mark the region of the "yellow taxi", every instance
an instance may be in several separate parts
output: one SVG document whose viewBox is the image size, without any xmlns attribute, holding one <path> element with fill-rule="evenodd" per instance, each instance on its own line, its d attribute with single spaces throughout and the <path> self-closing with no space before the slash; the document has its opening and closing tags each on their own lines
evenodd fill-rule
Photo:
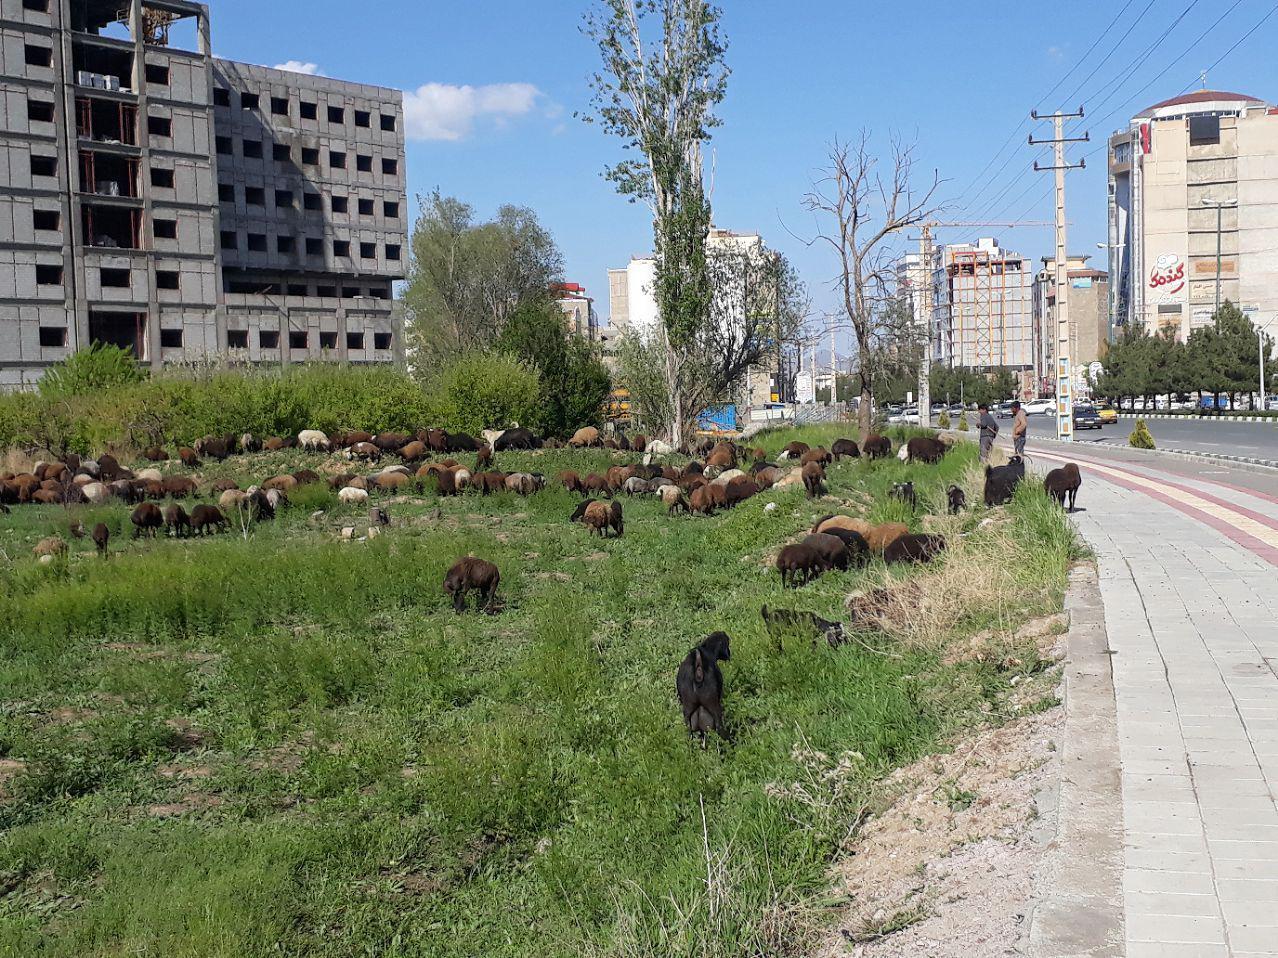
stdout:
<svg viewBox="0 0 1278 958">
<path fill-rule="evenodd" d="M 1113 406 L 1107 403 L 1096 403 L 1096 409 L 1103 426 L 1118 423 L 1118 412 Z"/>
</svg>

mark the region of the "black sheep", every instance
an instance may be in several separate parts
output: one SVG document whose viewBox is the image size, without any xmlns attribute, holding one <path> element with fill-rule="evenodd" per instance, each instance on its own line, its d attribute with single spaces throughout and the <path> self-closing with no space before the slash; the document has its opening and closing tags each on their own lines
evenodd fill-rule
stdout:
<svg viewBox="0 0 1278 958">
<path fill-rule="evenodd" d="M 1025 477 L 1024 461 L 1020 456 L 1014 456 L 1006 466 L 996 467 L 987 466 L 984 493 L 984 502 L 987 507 L 1007 504 L 1012 500 L 1017 486 Z"/>
<path fill-rule="evenodd" d="M 94 528 L 91 534 L 92 539 L 95 544 L 98 553 L 101 557 L 106 558 L 110 536 L 110 532 L 108 526 L 104 523 L 97 523 Z"/>
<path fill-rule="evenodd" d="M 909 462 L 921 462 L 931 464 L 939 463 L 949 449 L 945 444 L 936 439 L 924 437 L 917 437 L 909 440 L 906 445 L 906 455 Z"/>
<path fill-rule="evenodd" d="M 145 534 L 153 538 L 164 523 L 161 509 L 152 503 L 144 502 L 131 513 L 131 521 L 134 526 L 133 538 L 136 539 Z"/>
<path fill-rule="evenodd" d="M 862 454 L 872 460 L 890 457 L 892 449 L 891 441 L 886 437 L 879 435 L 872 435 L 863 442 L 861 449 Z"/>
<path fill-rule="evenodd" d="M 494 445 L 494 451 L 500 452 L 510 450 L 533 450 L 541 447 L 542 443 L 531 431 L 521 428 L 514 428 L 503 432 L 497 439 Z"/>
<path fill-rule="evenodd" d="M 946 548 L 945 539 L 940 535 L 917 534 L 908 534 L 898 538 L 887 547 L 884 554 L 884 559 L 886 564 L 912 563 L 916 564 L 929 562 L 940 555 Z"/>
<path fill-rule="evenodd" d="M 847 640 L 843 624 L 821 618 L 813 613 L 779 609 L 769 609 L 766 605 L 761 608 L 761 615 L 769 632 L 776 640 L 778 649 L 782 648 L 782 640 L 787 633 L 809 632 L 824 637 L 831 647 L 838 647 Z"/>
<path fill-rule="evenodd" d="M 723 677 L 718 662 L 730 660 L 730 637 L 724 632 L 715 632 L 706 637 L 699 646 L 690 651 L 679 667 L 676 680 L 676 688 L 685 721 L 690 733 L 699 735 L 704 749 L 707 731 L 717 731 L 723 735 L 723 711 L 722 707 Z"/>
<path fill-rule="evenodd" d="M 1044 482 L 1045 491 L 1061 506 L 1065 507 L 1068 498 L 1068 512 L 1075 511 L 1077 494 L 1082 482 L 1079 467 L 1074 463 L 1069 463 L 1064 466 L 1048 473 Z"/>
<path fill-rule="evenodd" d="M 955 485 L 951 485 L 947 490 L 948 511 L 952 515 L 957 515 L 965 509 L 967 501 L 965 492 L 959 487 Z"/>
<path fill-rule="evenodd" d="M 190 515 L 191 532 L 195 535 L 203 535 L 210 531 L 214 532 L 223 531 L 229 528 L 229 521 L 218 506 L 208 505 L 196 505 Z"/>
<path fill-rule="evenodd" d="M 910 506 L 912 510 L 917 510 L 918 503 L 916 491 L 912 482 L 905 482 L 907 483 L 894 484 L 890 492 L 891 496 L 900 500 Z"/>
<path fill-rule="evenodd" d="M 452 600 L 454 611 L 460 614 L 466 610 L 466 596 L 472 591 L 479 593 L 479 610 L 493 614 L 495 595 L 500 582 L 500 573 L 496 565 L 485 560 L 474 557 L 466 557 L 455 563 L 447 572 L 443 584 L 443 590 Z"/>
<path fill-rule="evenodd" d="M 836 462 L 845 456 L 852 458 L 859 458 L 861 454 L 859 447 L 855 441 L 848 439 L 838 439 L 833 444 L 831 448 L 831 452 Z"/>
<path fill-rule="evenodd" d="M 819 552 L 810 545 L 804 544 L 796 544 L 784 547 L 777 556 L 776 566 L 780 574 L 783 587 L 798 587 L 821 575 L 830 568 Z"/>
</svg>

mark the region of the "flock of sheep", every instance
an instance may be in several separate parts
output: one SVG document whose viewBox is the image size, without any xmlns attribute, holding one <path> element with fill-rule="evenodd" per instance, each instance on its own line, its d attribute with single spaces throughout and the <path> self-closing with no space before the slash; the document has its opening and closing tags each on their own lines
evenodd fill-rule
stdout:
<svg viewBox="0 0 1278 958">
<path fill-rule="evenodd" d="M 652 495 L 662 500 L 669 512 L 707 516 L 736 506 L 774 486 L 801 482 L 810 500 L 826 494 L 826 467 L 844 457 L 882 459 L 892 456 L 892 441 L 874 434 L 861 443 L 840 438 L 828 449 L 791 441 L 771 463 L 762 449 L 744 449 L 734 443 L 705 440 L 692 449 L 677 449 L 641 436 L 604 438 L 595 428 L 580 429 L 567 444 L 572 448 L 599 447 L 645 453 L 641 462 L 583 476 L 570 470 L 557 474 L 556 483 L 584 499 L 570 517 L 601 537 L 625 535 L 624 514 L 618 496 Z M 400 461 L 368 474 L 343 472 L 326 480 L 344 505 L 365 504 L 374 492 L 395 493 L 431 488 L 440 497 L 508 492 L 528 497 L 547 487 L 547 478 L 539 473 L 502 472 L 494 468 L 495 453 L 560 446 L 519 428 L 485 433 L 482 439 L 435 429 L 412 434 L 302 431 L 296 438 L 210 437 L 178 450 L 176 459 L 189 469 L 198 469 L 206 458 L 222 461 L 233 455 L 292 448 L 338 453 L 350 462 L 377 463 L 391 455 Z M 218 496 L 216 503 L 194 504 L 189 513 L 181 503 L 202 493 L 193 478 L 163 475 L 157 467 L 131 472 L 109 454 L 89 461 L 72 455 L 58 461 L 37 463 L 29 473 L 0 475 L 0 512 L 15 504 L 105 503 L 113 498 L 136 506 L 130 516 L 135 536 L 200 536 L 229 529 L 232 515 L 242 522 L 270 521 L 296 488 L 325 480 L 312 470 L 276 475 L 246 489 L 229 479 L 211 483 L 207 492 Z M 946 550 L 943 536 L 911 533 L 904 523 L 873 524 L 847 515 L 827 515 L 799 542 L 784 546 L 774 560 L 783 586 L 797 588 L 830 571 L 864 566 L 876 555 L 888 564 L 930 562 Z M 689 653 L 678 670 L 676 685 L 688 729 L 704 739 L 707 731 L 722 731 L 722 675 L 718 662 L 730 659 L 730 637 L 717 631 Z M 480 610 L 495 613 L 501 571 L 489 560 L 467 555 L 446 573 L 442 589 L 458 613 L 465 611 L 473 594 Z M 986 468 L 984 498 L 986 506 L 1006 505 L 1025 476 L 1024 461 L 1015 456 L 1006 466 Z M 919 437 L 904 442 L 897 453 L 902 462 L 938 464 L 950 449 L 948 440 Z M 1077 466 L 1072 463 L 1047 475 L 1044 488 L 1056 501 L 1073 509 L 1081 479 Z M 829 635 L 842 629 L 811 614 L 763 609 L 769 627 L 802 625 Z M 45 562 L 66 549 L 64 540 L 44 540 L 35 550 Z M 916 509 L 919 502 L 912 483 L 894 485 L 891 494 Z M 652 460 L 677 451 L 698 457 L 679 469 Z M 110 530 L 101 522 L 90 533 L 100 555 L 107 555 Z M 966 508 L 966 495 L 955 485 L 945 493 L 952 515 Z M 147 448 L 143 457 L 154 463 L 172 461 L 164 449 Z M 459 453 L 475 453 L 473 469 L 449 456 Z M 83 527 L 72 521 L 71 535 L 84 536 Z"/>
</svg>

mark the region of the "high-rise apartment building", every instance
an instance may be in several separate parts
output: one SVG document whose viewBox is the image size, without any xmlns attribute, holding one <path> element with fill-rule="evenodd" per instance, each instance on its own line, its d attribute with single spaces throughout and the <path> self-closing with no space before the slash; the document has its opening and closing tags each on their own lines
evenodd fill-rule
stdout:
<svg viewBox="0 0 1278 958">
<path fill-rule="evenodd" d="M 1113 135 L 1109 142 L 1109 272 L 1113 282 L 1112 308 L 1115 325 L 1140 322 L 1150 331 L 1169 328 L 1184 340 L 1192 329 L 1211 322 L 1217 299 L 1236 304 L 1258 325 L 1278 334 L 1278 166 L 1278 109 L 1254 97 L 1204 89 L 1159 103 L 1136 115 L 1126 129 Z"/>
<path fill-rule="evenodd" d="M 1034 333 L 1031 296 L 1033 273 L 1029 259 L 1001 247 L 996 239 L 980 239 L 974 244 L 950 244 L 939 249 L 934 267 L 933 361 L 947 366 L 986 369 L 1006 367 L 1016 371 L 1029 371 L 1034 366 Z"/>
<path fill-rule="evenodd" d="M 152 366 L 229 351 L 252 361 L 284 363 L 325 358 L 356 362 L 388 362 L 403 358 L 401 324 L 392 303 L 392 283 L 404 275 L 407 235 L 402 94 L 397 91 L 220 60 L 212 57 L 208 6 L 183 0 L 0 0 L 0 82 L 5 102 L 0 133 L 0 388 L 31 384 L 47 366 L 96 341 L 121 345 Z"/>
</svg>

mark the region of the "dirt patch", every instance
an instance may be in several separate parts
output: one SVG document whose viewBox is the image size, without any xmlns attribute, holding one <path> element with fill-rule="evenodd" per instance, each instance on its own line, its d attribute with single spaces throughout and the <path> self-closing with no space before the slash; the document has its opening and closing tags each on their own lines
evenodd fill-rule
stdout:
<svg viewBox="0 0 1278 958">
<path fill-rule="evenodd" d="M 99 717 L 100 713 L 94 709 L 70 707 L 59 707 L 50 711 L 43 716 L 43 723 L 47 726 L 59 726 L 84 723 Z"/>
<path fill-rule="evenodd" d="M 158 775 L 163 778 L 174 780 L 195 780 L 207 778 L 214 774 L 214 769 L 207 765 L 187 765 L 175 762 L 162 765 L 156 769 Z"/>
<path fill-rule="evenodd" d="M 165 724 L 173 732 L 174 740 L 174 747 L 180 750 L 191 750 L 203 747 L 206 743 L 207 733 L 199 729 L 189 720 L 182 718 L 167 719 Z"/>
<path fill-rule="evenodd" d="M 865 825 L 851 857 L 835 868 L 835 892 L 846 901 L 826 942 L 813 953 L 822 958 L 853 956 L 864 958 L 982 958 L 1019 953 L 1035 874 L 1050 835 L 1048 816 L 1040 817 L 1038 796 L 1055 788 L 1060 774 L 1058 746 L 1064 731 L 1064 710 L 1060 707 L 976 734 L 958 744 L 953 753 L 931 757 L 893 774 L 883 783 L 892 804 Z"/>
<path fill-rule="evenodd" d="M 10 783 L 25 770 L 26 766 L 25 762 L 15 759 L 0 759 L 0 801 L 10 796 Z"/>
<path fill-rule="evenodd" d="M 218 807 L 224 804 L 224 800 L 218 796 L 202 793 L 193 793 L 182 797 L 179 801 L 171 803 L 152 804 L 146 807 L 146 813 L 149 817 L 158 818 L 170 818 Z"/>
</svg>

